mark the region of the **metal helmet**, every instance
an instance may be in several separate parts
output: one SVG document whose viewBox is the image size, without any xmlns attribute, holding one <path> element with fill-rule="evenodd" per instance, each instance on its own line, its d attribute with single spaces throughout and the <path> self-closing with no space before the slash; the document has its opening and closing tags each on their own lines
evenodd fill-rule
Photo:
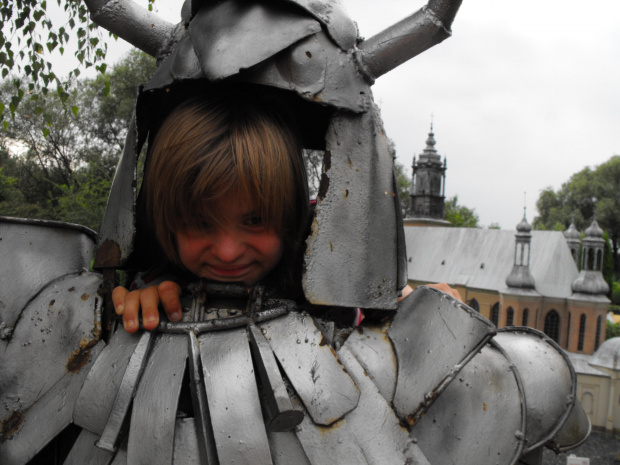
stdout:
<svg viewBox="0 0 620 465">
<path fill-rule="evenodd" d="M 159 59 L 159 66 L 152 78 L 140 89 L 124 152 L 119 163 L 101 230 L 95 265 L 98 269 L 122 267 L 135 249 L 136 225 L 136 168 L 138 155 L 149 134 L 183 91 L 207 86 L 216 81 L 262 85 L 281 90 L 289 95 L 296 114 L 301 115 L 302 138 L 306 147 L 325 149 L 324 174 L 306 251 L 303 282 L 306 298 L 313 304 L 382 309 L 395 309 L 399 292 L 406 284 L 406 257 L 397 189 L 393 172 L 393 162 L 378 109 L 374 104 L 370 87 L 376 78 L 450 36 L 450 26 L 462 0 L 434 0 L 409 17 L 367 40 L 359 39 L 356 25 L 346 14 L 339 0 L 223 1 L 185 0 L 181 23 L 174 26 L 126 1 L 89 0 L 88 4 L 94 21 Z"/>
</svg>

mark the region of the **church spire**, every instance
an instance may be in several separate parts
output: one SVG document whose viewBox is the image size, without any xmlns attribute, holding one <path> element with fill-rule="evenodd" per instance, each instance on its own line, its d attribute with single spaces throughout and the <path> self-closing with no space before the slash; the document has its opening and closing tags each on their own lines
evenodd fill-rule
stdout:
<svg viewBox="0 0 620 465">
<path fill-rule="evenodd" d="M 432 121 L 426 142 L 426 147 L 419 156 L 418 160 L 414 157 L 412 166 L 413 170 L 411 193 L 411 200 L 407 217 L 411 219 L 421 219 L 427 221 L 445 223 L 444 218 L 445 184 L 445 174 L 447 167 L 445 157 L 443 161 L 437 151 L 433 123 Z"/>
<path fill-rule="evenodd" d="M 577 293 L 605 295 L 609 292 L 609 287 L 602 274 L 604 247 L 605 242 L 603 238 L 604 233 L 596 221 L 596 216 L 595 214 L 592 223 L 585 231 L 585 236 L 582 243 L 581 270 L 577 279 L 573 282 L 572 287 L 573 292 Z"/>
<path fill-rule="evenodd" d="M 516 227 L 517 231 L 515 238 L 515 251 L 513 268 L 510 274 L 506 279 L 506 283 L 510 288 L 535 289 L 535 282 L 529 268 L 531 247 L 531 227 L 526 218 L 526 206 L 524 210 L 523 218 Z"/>
<path fill-rule="evenodd" d="M 568 229 L 564 232 L 564 236 L 571 252 L 571 254 L 576 264 L 578 264 L 579 258 L 580 238 L 581 236 L 574 223 L 574 214 L 571 218 L 571 223 Z"/>
</svg>

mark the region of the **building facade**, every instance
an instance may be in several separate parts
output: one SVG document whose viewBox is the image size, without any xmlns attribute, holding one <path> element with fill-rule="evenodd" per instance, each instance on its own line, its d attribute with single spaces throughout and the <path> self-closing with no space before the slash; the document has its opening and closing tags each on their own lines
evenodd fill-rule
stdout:
<svg viewBox="0 0 620 465">
<path fill-rule="evenodd" d="M 459 290 L 464 301 L 500 328 L 508 326 L 528 326 L 544 332 L 566 351 L 574 366 L 578 379 L 577 394 L 595 429 L 611 432 L 620 430 L 620 337 L 605 341 L 606 317 L 610 301 L 606 296 L 609 289 L 602 275 L 603 233 L 594 218 L 583 239 L 573 223 L 564 234 L 557 231 L 533 231 L 524 216 L 515 231 L 465 228 L 411 227 L 405 228 L 409 284 L 415 287 L 433 282 L 445 282 Z M 615 358 L 607 353 L 617 353 Z"/>
<path fill-rule="evenodd" d="M 594 219 L 582 242 L 584 263 L 580 271 L 564 234 L 556 231 L 532 231 L 525 217 L 518 225 L 516 234 L 512 231 L 464 228 L 431 228 L 425 227 L 405 228 L 409 282 L 413 287 L 430 282 L 446 282 L 460 291 L 464 301 L 498 326 L 528 326 L 544 332 L 566 350 L 574 353 L 593 354 L 605 340 L 605 319 L 610 300 L 606 297 L 608 287 L 602 276 L 602 263 L 603 245 L 602 232 Z"/>
</svg>

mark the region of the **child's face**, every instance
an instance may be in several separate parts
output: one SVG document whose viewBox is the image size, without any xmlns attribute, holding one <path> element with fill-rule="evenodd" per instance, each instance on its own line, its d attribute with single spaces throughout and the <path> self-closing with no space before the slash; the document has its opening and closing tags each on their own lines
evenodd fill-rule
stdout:
<svg viewBox="0 0 620 465">
<path fill-rule="evenodd" d="M 220 225 L 205 224 L 202 229 L 191 229 L 176 233 L 177 249 L 180 259 L 185 267 L 197 276 L 208 279 L 225 282 L 243 282 L 247 287 L 251 287 L 268 274 L 280 261 L 283 252 L 281 236 L 272 228 L 267 228 L 263 223 L 257 208 L 237 194 L 231 194 L 218 201 L 218 205 L 223 214 Z"/>
</svg>

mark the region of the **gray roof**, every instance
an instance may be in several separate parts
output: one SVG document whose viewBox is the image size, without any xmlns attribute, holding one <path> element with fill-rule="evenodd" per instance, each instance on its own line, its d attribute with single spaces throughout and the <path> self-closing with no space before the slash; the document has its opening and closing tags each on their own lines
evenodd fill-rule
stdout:
<svg viewBox="0 0 620 465">
<path fill-rule="evenodd" d="M 605 341 L 594 354 L 590 362 L 592 366 L 615 371 L 620 371 L 620 337 L 615 337 Z"/>
<path fill-rule="evenodd" d="M 408 278 L 415 281 L 434 282 L 445 282 L 452 285 L 464 285 L 470 288 L 484 289 L 499 292 L 515 292 L 508 288 L 505 281 L 514 266 L 515 238 L 516 231 L 465 228 L 419 227 L 404 227 L 408 260 Z M 556 231 L 532 231 L 530 270 L 535 281 L 536 291 L 546 297 L 561 298 L 570 298 L 572 294 L 571 284 L 579 274 L 563 233 Z"/>
<path fill-rule="evenodd" d="M 576 353 L 564 351 L 568 357 L 572 364 L 577 374 L 584 374 L 603 377 L 610 377 L 610 375 L 591 366 L 590 362 L 594 356 L 590 355 L 581 353 Z"/>
</svg>

